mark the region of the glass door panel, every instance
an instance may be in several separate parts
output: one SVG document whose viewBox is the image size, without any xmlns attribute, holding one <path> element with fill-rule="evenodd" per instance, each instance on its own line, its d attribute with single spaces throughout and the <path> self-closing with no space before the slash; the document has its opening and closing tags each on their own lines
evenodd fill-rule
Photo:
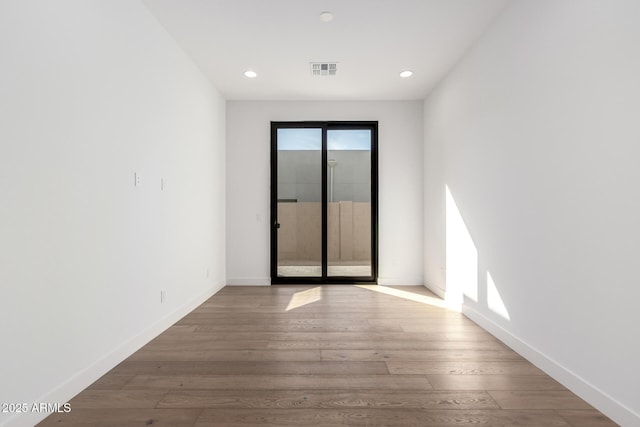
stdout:
<svg viewBox="0 0 640 427">
<path fill-rule="evenodd" d="M 277 277 L 322 277 L 322 162 L 322 128 L 277 128 L 277 211 L 276 215 L 277 243 Z"/>
<path fill-rule="evenodd" d="M 372 199 L 372 187 L 371 183 L 372 169 L 372 138 L 371 129 L 328 129 L 327 137 L 327 275 L 345 277 L 372 277 Z"/>
</svg>

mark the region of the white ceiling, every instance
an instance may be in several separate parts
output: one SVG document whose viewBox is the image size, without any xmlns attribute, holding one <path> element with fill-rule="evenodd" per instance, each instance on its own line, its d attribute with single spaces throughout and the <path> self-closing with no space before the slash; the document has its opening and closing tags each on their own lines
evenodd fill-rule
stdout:
<svg viewBox="0 0 640 427">
<path fill-rule="evenodd" d="M 150 10 L 228 100 L 423 100 L 428 93 L 483 32 L 510 0 L 143 0 Z M 311 77 L 309 62 L 334 61 L 339 63 L 338 75 L 332 77 Z M 322 11 L 331 11 L 335 18 L 330 22 L 322 22 L 319 16 Z M 406 79 L 399 78 L 399 72 L 406 69 L 414 70 L 413 77 Z M 242 73 L 250 68 L 259 74 L 255 79 L 247 79 Z"/>
</svg>

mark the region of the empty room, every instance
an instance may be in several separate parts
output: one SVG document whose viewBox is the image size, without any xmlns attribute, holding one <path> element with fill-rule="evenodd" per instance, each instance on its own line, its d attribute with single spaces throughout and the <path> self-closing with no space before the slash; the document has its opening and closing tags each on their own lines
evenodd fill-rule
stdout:
<svg viewBox="0 0 640 427">
<path fill-rule="evenodd" d="M 629 0 L 1 0 L 0 15 L 0 427 L 43 426 L 335 426 L 640 426 L 639 312 L 640 205 L 640 1 Z"/>
</svg>

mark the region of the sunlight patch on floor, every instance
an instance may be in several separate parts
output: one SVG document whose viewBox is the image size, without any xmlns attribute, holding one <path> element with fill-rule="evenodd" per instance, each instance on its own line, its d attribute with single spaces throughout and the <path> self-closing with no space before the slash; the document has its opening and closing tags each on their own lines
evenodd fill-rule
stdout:
<svg viewBox="0 0 640 427">
<path fill-rule="evenodd" d="M 286 309 L 288 311 L 310 304 L 320 301 L 322 298 L 322 286 L 316 287 L 297 292 L 293 294 Z"/>
<path fill-rule="evenodd" d="M 432 306 L 450 309 L 457 311 L 460 311 L 460 305 L 451 304 L 439 298 L 403 290 L 392 287 L 377 285 L 356 285 L 357 287 L 384 294 Z"/>
</svg>

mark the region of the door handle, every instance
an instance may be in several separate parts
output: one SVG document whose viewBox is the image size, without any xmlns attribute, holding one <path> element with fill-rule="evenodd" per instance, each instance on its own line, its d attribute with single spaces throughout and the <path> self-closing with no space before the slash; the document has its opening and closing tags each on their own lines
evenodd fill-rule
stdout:
<svg viewBox="0 0 640 427">
<path fill-rule="evenodd" d="M 276 222 L 274 222 L 274 227 L 277 229 L 281 228 L 280 227 L 280 223 Z"/>
</svg>

